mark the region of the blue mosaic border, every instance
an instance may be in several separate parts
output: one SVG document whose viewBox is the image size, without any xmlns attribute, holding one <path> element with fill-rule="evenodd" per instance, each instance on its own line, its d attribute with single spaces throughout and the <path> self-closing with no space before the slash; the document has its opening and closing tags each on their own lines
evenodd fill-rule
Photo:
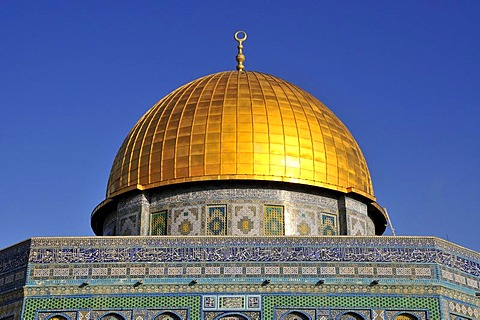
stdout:
<svg viewBox="0 0 480 320">
<path fill-rule="evenodd" d="M 469 253 L 474 259 L 460 255 L 461 248 L 452 244 L 448 252 L 443 244 L 441 249 L 437 245 L 440 239 L 415 237 L 343 237 L 335 236 L 333 237 L 212 237 L 208 238 L 196 237 L 175 238 L 171 237 L 126 237 L 122 239 L 117 237 L 77 238 L 33 238 L 29 263 L 38 264 L 136 262 L 213 262 L 356 262 L 395 263 L 433 263 L 453 268 L 474 276 L 480 276 L 480 254 Z"/>
</svg>

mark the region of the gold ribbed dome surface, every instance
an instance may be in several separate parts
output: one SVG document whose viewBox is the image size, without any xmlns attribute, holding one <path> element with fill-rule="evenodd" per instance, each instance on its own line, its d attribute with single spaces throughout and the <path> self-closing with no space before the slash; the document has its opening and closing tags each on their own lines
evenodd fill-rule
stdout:
<svg viewBox="0 0 480 320">
<path fill-rule="evenodd" d="M 135 189 L 143 190 L 178 183 L 211 180 L 246 180 L 281 181 L 322 187 L 343 192 L 354 192 L 373 199 L 373 190 L 370 175 L 363 155 L 352 135 L 339 119 L 323 104 L 307 92 L 277 77 L 257 72 L 226 71 L 206 76 L 193 81 L 177 89 L 159 101 L 140 119 L 125 139 L 114 161 L 107 188 L 107 198 Z"/>
</svg>

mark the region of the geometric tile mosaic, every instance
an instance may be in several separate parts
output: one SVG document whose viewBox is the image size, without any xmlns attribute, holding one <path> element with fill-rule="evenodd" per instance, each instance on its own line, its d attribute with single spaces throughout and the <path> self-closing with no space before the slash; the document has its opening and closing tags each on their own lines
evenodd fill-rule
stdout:
<svg viewBox="0 0 480 320">
<path fill-rule="evenodd" d="M 345 297 L 340 295 L 334 296 L 323 296 L 295 295 L 291 296 L 283 295 L 276 295 L 274 296 L 266 296 L 263 298 L 264 310 L 263 318 L 268 319 L 273 319 L 273 314 L 274 308 L 300 308 L 322 306 L 334 308 L 343 308 L 344 312 L 356 309 L 375 306 L 379 309 L 396 309 L 400 306 L 404 310 L 429 310 L 430 319 L 440 319 L 440 311 L 438 299 L 426 297 L 403 297 L 399 296 L 395 297 L 381 296 L 361 296 L 361 295 Z M 421 317 L 425 312 L 416 311 L 411 313 L 419 317 L 419 319 L 426 319 Z M 401 312 L 395 311 L 395 315 Z M 361 310 L 357 311 L 362 313 Z"/>
<path fill-rule="evenodd" d="M 345 205 L 347 209 L 355 211 L 355 212 L 367 215 L 367 205 L 363 203 L 353 199 L 349 197 L 345 197 Z"/>
<path fill-rule="evenodd" d="M 52 312 L 40 312 L 38 315 L 38 320 L 46 320 L 44 319 L 53 320 L 60 320 L 75 319 L 77 312 L 69 312 L 53 313 L 55 314 L 52 318 Z"/>
<path fill-rule="evenodd" d="M 260 296 L 256 295 L 207 295 L 203 297 L 203 308 L 210 310 L 239 310 L 260 309 L 261 305 L 261 300 Z"/>
<path fill-rule="evenodd" d="M 460 249 L 450 246 L 447 252 L 435 245 L 435 238 L 432 245 L 425 247 L 430 239 L 375 237 L 314 237 L 297 238 L 289 237 L 267 238 L 243 237 L 219 238 L 214 237 L 176 238 L 135 237 L 135 244 L 133 248 L 130 240 L 118 238 L 91 238 L 34 239 L 38 245 L 32 247 L 29 262 L 37 276 L 53 272 L 52 270 L 39 271 L 41 265 L 53 264 L 66 265 L 91 263 L 96 264 L 115 262 L 116 263 L 163 263 L 183 261 L 198 262 L 218 262 L 225 261 L 241 263 L 264 261 L 272 262 L 314 262 L 318 263 L 334 261 L 339 262 L 375 262 L 378 266 L 378 274 L 387 274 L 392 265 L 399 265 L 392 270 L 394 275 L 406 272 L 414 277 L 416 272 L 399 269 L 409 262 L 421 268 L 429 267 L 435 264 L 439 265 L 443 277 L 457 280 L 467 284 L 466 275 L 475 282 L 480 275 L 480 263 L 473 257 L 464 256 Z M 3 265 L 16 265 L 15 256 L 10 260 L 6 260 Z M 457 277 L 452 274 L 454 270 Z"/>
<path fill-rule="evenodd" d="M 385 319 L 385 315 L 384 310 L 372 310 L 372 320 L 383 320 Z"/>
<path fill-rule="evenodd" d="M 406 309 L 409 311 L 401 311 L 397 310 L 393 311 L 394 310 L 388 310 L 385 312 L 388 319 L 403 320 L 426 320 L 426 313 L 423 311 L 418 311 L 408 310 L 408 308 L 404 308 L 404 310 Z"/>
<path fill-rule="evenodd" d="M 153 235 L 167 235 L 167 228 L 168 214 L 167 210 L 161 210 L 163 211 L 156 212 L 151 214 L 151 229 L 150 234 Z"/>
<path fill-rule="evenodd" d="M 319 234 L 322 235 L 329 236 L 338 235 L 337 218 L 335 215 L 324 213 L 320 213 L 320 221 L 321 219 Z"/>
<path fill-rule="evenodd" d="M 173 235 L 189 236 L 198 235 L 202 234 L 201 213 L 200 206 L 194 207 L 188 207 L 176 209 L 172 210 L 173 214 L 173 219 L 171 233 Z"/>
<path fill-rule="evenodd" d="M 458 271 L 449 271 L 442 268 L 440 272 L 442 278 L 451 282 L 454 282 L 463 285 L 465 285 L 474 289 L 479 289 L 480 287 L 480 281 L 477 281 L 478 277 L 474 278 L 470 276 L 466 277 L 465 276 L 458 273 Z"/>
<path fill-rule="evenodd" d="M 138 228 L 137 222 L 138 220 L 138 213 L 134 213 L 127 216 L 122 217 L 120 220 L 120 235 L 125 236 L 133 235 L 138 234 L 137 228 Z"/>
<path fill-rule="evenodd" d="M 25 301 L 23 320 L 35 320 L 36 310 L 71 310 L 94 309 L 93 314 L 94 312 L 97 316 L 92 314 L 93 319 L 98 319 L 98 316 L 113 312 L 122 314 L 127 313 L 131 316 L 125 319 L 131 319 L 132 311 L 126 311 L 127 309 L 156 308 L 167 308 L 180 311 L 178 308 L 186 308 L 190 309 L 188 319 L 193 320 L 200 320 L 200 296 L 178 295 L 177 296 L 165 295 L 160 296 L 155 295 L 153 296 L 104 296 L 82 297 L 56 297 L 55 299 L 43 298 L 27 298 Z M 125 311 L 110 311 L 110 310 L 120 309 Z"/>
<path fill-rule="evenodd" d="M 227 235 L 227 209 L 226 205 L 217 205 L 215 206 L 207 206 L 206 211 L 207 209 L 206 216 L 206 235 Z"/>
<path fill-rule="evenodd" d="M 453 315 L 467 319 L 478 318 L 478 309 L 473 306 L 477 300 L 471 293 L 477 291 L 480 272 L 478 256 L 437 239 L 408 237 L 242 237 L 182 237 L 76 238 L 33 238 L 29 256 L 28 274 L 20 267 L 10 270 L 10 266 L 18 264 L 13 257 L 2 258 L 0 265 L 3 288 L 22 280 L 27 282 L 24 320 L 40 319 L 38 309 L 61 315 L 68 315 L 78 308 L 98 318 L 113 312 L 124 315 L 130 320 L 150 320 L 154 314 L 146 312 L 147 308 L 155 308 L 155 316 L 175 314 L 179 310 L 188 310 L 188 319 L 205 319 L 229 314 L 225 310 L 240 308 L 238 313 L 247 312 L 242 310 L 256 309 L 251 317 L 260 317 L 260 310 L 264 310 L 261 319 L 269 319 L 279 308 L 292 315 L 314 316 L 318 319 L 331 319 L 331 315 L 346 316 L 348 312 L 355 312 L 363 316 L 366 311 L 375 320 L 391 320 L 398 316 L 413 315 L 420 319 L 441 319 L 439 300 L 442 299 L 443 318 Z M 209 304 L 213 313 L 206 316 L 198 311 L 202 306 L 206 311 Z M 380 279 L 379 286 L 368 286 L 369 279 Z M 461 300 L 466 296 L 469 302 L 462 303 L 447 300 L 450 298 Z M 206 233 L 206 211 L 200 228 Z M 212 299 L 207 301 L 201 296 L 203 288 Z M 441 282 L 448 277 L 454 284 L 445 285 Z M 199 284 L 188 286 L 190 279 L 197 279 Z M 264 279 L 272 279 L 268 286 L 260 285 Z M 144 284 L 137 288 L 132 284 L 141 279 Z M 88 287 L 78 288 L 82 281 L 89 281 Z M 315 285 L 319 279 L 326 281 L 321 285 Z M 71 319 L 80 319 L 79 313 Z M 184 291 L 181 295 L 178 290 L 179 286 Z M 0 307 L 3 313 L 5 304 Z"/>
<path fill-rule="evenodd" d="M 288 309 L 280 309 L 280 308 L 275 310 L 275 319 L 294 320 L 304 320 L 315 319 L 316 317 L 315 315 L 316 311 L 311 309 L 295 308 L 294 310 Z"/>
<path fill-rule="evenodd" d="M 304 277 L 315 277 L 318 275 L 325 277 L 341 277 L 370 278 L 374 276 L 381 278 L 390 278 L 394 277 L 393 269 L 396 271 L 396 279 L 408 278 L 406 279 L 433 279 L 432 268 L 420 267 L 411 264 L 401 268 L 362 266 L 364 265 L 354 266 L 342 263 L 338 263 L 333 266 L 330 264 L 323 264 L 318 266 L 309 266 L 304 263 L 289 263 L 278 263 L 274 265 L 265 264 L 264 266 L 253 265 L 248 263 L 242 263 L 241 265 L 225 263 L 223 267 L 215 266 L 190 266 L 186 263 L 182 266 L 170 266 L 160 267 L 156 264 L 151 264 L 144 266 L 123 264 L 119 264 L 115 267 L 93 267 L 87 268 L 74 266 L 72 269 L 64 268 L 59 268 L 53 269 L 53 274 L 49 268 L 38 268 L 34 266 L 31 271 L 30 279 L 34 280 L 51 279 L 71 279 L 86 278 L 93 275 L 96 278 L 123 279 L 127 277 L 135 278 L 147 276 L 163 277 L 178 276 L 194 276 L 204 274 L 214 276 L 229 277 L 233 275 L 245 277 L 256 277 L 261 274 L 265 274 L 275 276 L 291 276 L 298 275 Z M 69 270 L 73 270 L 69 276 Z"/>
<path fill-rule="evenodd" d="M 204 315 L 203 320 L 215 320 L 219 319 L 226 320 L 241 320 L 245 319 L 252 320 L 261 320 L 260 313 L 261 312 L 243 311 L 232 312 L 228 311 L 208 311 L 210 312 L 205 312 Z"/>
<path fill-rule="evenodd" d="M 441 273 L 443 278 L 448 280 L 452 281 L 454 280 L 453 275 L 453 273 L 445 270 L 442 270 Z"/>
<path fill-rule="evenodd" d="M 309 210 L 305 208 L 300 209 L 290 209 L 290 214 L 292 215 L 291 219 L 294 224 L 295 228 L 293 234 L 303 236 L 315 234 L 315 230 L 317 229 L 317 222 L 315 218 L 315 213 L 313 210 Z M 284 222 L 287 224 L 287 221 Z"/>
<path fill-rule="evenodd" d="M 103 230 L 103 235 L 106 236 L 112 236 L 116 234 L 116 220 L 114 220 L 107 223 Z"/>
<path fill-rule="evenodd" d="M 465 284 L 466 284 L 466 278 L 463 276 L 462 275 L 454 274 L 454 281 L 458 283 Z"/>
<path fill-rule="evenodd" d="M 468 317 L 472 317 L 475 319 L 479 319 L 480 317 L 480 309 L 465 305 L 457 302 L 451 301 L 448 302 L 448 307 L 450 312 L 455 313 L 459 315 L 463 315 Z"/>
<path fill-rule="evenodd" d="M 285 226 L 284 225 L 284 206 L 264 205 L 264 234 L 268 236 L 284 235 Z"/>
<path fill-rule="evenodd" d="M 363 235 L 367 235 L 367 228 L 365 218 L 361 218 L 356 216 L 352 214 L 348 214 L 347 217 L 347 221 L 348 221 L 347 225 L 348 235 L 359 236 Z"/>
<path fill-rule="evenodd" d="M 259 234 L 260 228 L 260 219 L 259 214 L 260 210 L 258 205 L 246 204 L 232 204 L 232 217 L 231 234 L 237 236 L 251 236 Z"/>
<path fill-rule="evenodd" d="M 8 320 L 11 320 L 20 319 L 20 313 L 22 306 L 22 302 L 21 300 L 19 301 L 11 302 L 5 305 L 0 305 L 0 319 L 6 318 L 4 319 Z"/>
<path fill-rule="evenodd" d="M 245 296 L 221 296 L 219 297 L 218 298 L 218 308 L 220 309 L 237 310 L 241 310 L 246 309 L 246 301 Z"/>
</svg>

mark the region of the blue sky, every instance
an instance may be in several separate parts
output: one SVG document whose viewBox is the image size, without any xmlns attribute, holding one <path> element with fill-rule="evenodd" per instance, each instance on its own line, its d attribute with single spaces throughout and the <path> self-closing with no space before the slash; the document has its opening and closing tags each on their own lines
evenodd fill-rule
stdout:
<svg viewBox="0 0 480 320">
<path fill-rule="evenodd" d="M 245 44 L 246 69 L 273 74 L 307 90 L 332 109 L 351 131 L 362 149 L 369 165 L 378 202 L 388 209 L 398 235 L 431 235 L 440 237 L 480 252 L 480 18 L 480 1 L 114 1 L 24 1 L 2 0 L 0 4 L 0 214 L 1 220 L 0 249 L 33 236 L 69 236 L 92 235 L 89 220 L 92 209 L 104 199 L 109 170 L 121 142 L 135 123 L 155 102 L 180 85 L 207 74 L 235 68 L 236 44 L 231 36 L 241 28 L 249 34 Z"/>
</svg>

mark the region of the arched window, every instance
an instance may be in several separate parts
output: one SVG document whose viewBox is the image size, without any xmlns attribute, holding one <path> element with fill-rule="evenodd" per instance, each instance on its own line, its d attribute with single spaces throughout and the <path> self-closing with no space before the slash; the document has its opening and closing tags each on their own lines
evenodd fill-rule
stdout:
<svg viewBox="0 0 480 320">
<path fill-rule="evenodd" d="M 154 318 L 154 320 L 181 320 L 181 318 L 177 315 L 171 312 L 167 312 L 163 313 Z"/>
<path fill-rule="evenodd" d="M 337 319 L 340 320 L 364 320 L 364 318 L 358 314 L 353 312 L 348 312 L 343 314 Z"/>
<path fill-rule="evenodd" d="M 218 320 L 248 320 L 247 318 L 241 315 L 235 314 L 231 314 L 218 318 L 216 319 Z"/>
<path fill-rule="evenodd" d="M 114 313 L 109 313 L 105 315 L 100 318 L 102 320 L 125 320 L 121 315 Z"/>
<path fill-rule="evenodd" d="M 395 318 L 395 320 L 417 320 L 419 319 L 415 316 L 407 313 L 400 313 L 402 314 L 398 314 Z"/>
<path fill-rule="evenodd" d="M 55 315 L 53 316 L 48 318 L 48 320 L 69 320 L 65 317 L 60 315 Z"/>
<path fill-rule="evenodd" d="M 309 317 L 302 313 L 297 311 L 294 311 L 289 313 L 282 318 L 282 320 L 309 320 Z"/>
</svg>

